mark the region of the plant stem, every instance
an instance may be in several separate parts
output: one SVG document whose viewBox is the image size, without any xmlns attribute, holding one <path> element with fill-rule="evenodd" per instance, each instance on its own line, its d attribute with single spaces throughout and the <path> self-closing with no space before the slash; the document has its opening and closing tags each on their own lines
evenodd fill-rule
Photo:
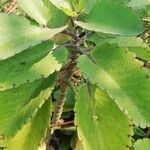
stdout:
<svg viewBox="0 0 150 150">
<path fill-rule="evenodd" d="M 79 54 L 79 47 L 78 40 L 77 38 L 75 42 L 72 47 L 68 47 L 70 50 L 70 52 L 68 56 L 68 62 L 63 66 L 62 67 L 59 73 L 59 76 L 58 85 L 60 89 L 60 96 L 58 100 L 57 101 L 56 106 L 55 106 L 53 115 L 52 119 L 52 123 L 51 123 L 53 127 L 50 131 L 49 128 L 47 134 L 46 139 L 46 143 L 47 147 L 46 150 L 49 150 L 50 146 L 51 135 L 54 130 L 54 126 L 55 128 L 58 124 L 59 126 L 59 121 L 61 117 L 63 111 L 63 107 L 64 105 L 67 92 L 68 86 L 70 85 L 73 74 L 77 67 L 76 66 L 76 59 L 78 58 Z"/>
<path fill-rule="evenodd" d="M 62 33 L 66 34 L 72 37 L 73 39 L 74 40 L 66 43 L 60 46 L 67 47 L 65 48 L 69 49 L 68 62 L 63 66 L 62 67 L 59 73 L 59 79 L 57 83 L 57 87 L 59 87 L 60 91 L 60 96 L 57 101 L 54 110 L 51 125 L 52 128 L 50 130 L 48 127 L 48 130 L 46 138 L 46 143 L 47 147 L 46 150 L 49 150 L 50 148 L 50 144 L 51 136 L 54 131 L 54 129 L 60 125 L 60 119 L 63 111 L 63 107 L 65 103 L 66 96 L 68 87 L 70 86 L 73 76 L 74 72 L 77 71 L 77 65 L 76 61 L 79 56 L 83 54 L 87 54 L 90 50 L 91 52 L 91 48 L 83 49 L 83 51 L 80 47 L 84 42 L 85 41 L 85 37 L 87 37 L 91 36 L 94 32 L 90 32 L 86 34 L 82 37 L 80 39 L 79 34 L 79 33 L 71 31 L 68 29 L 69 30 L 64 30 Z M 54 49 L 53 50 L 57 49 L 59 46 Z"/>
<path fill-rule="evenodd" d="M 67 92 L 67 90 L 68 86 L 64 85 L 61 89 L 61 94 L 59 99 L 54 110 L 52 121 L 52 125 L 57 124 L 59 124 L 59 120 L 61 116 L 63 109 L 63 107 L 64 105 Z"/>
</svg>

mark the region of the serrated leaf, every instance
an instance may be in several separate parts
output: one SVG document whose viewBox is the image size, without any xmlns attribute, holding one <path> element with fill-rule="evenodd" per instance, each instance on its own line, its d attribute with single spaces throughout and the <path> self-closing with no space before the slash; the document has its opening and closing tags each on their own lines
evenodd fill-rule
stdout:
<svg viewBox="0 0 150 150">
<path fill-rule="evenodd" d="M 57 70 L 57 71 L 61 68 L 61 64 L 58 63 L 50 52 L 53 46 L 53 43 L 50 41 L 45 41 L 47 42 L 42 42 L 42 43 L 28 49 L 18 54 L 13 57 L 9 58 L 5 60 L 0 61 L 0 91 L 3 91 L 10 88 L 17 87 L 28 82 L 34 82 L 34 81 L 42 78 L 46 78 L 55 71 Z"/>
<path fill-rule="evenodd" d="M 132 53 L 128 52 L 126 49 L 122 48 L 117 48 L 116 46 L 108 45 L 104 45 L 100 46 L 97 46 L 93 51 L 92 56 L 95 62 L 96 63 L 94 63 L 85 56 L 84 55 L 79 58 L 78 66 L 85 77 L 89 79 L 93 84 L 97 84 L 100 88 L 105 89 L 111 98 L 115 100 L 116 104 L 117 103 L 121 110 L 124 110 L 126 114 L 130 117 L 137 126 L 139 125 L 144 128 L 147 126 L 150 126 L 150 120 L 149 116 L 150 110 L 149 106 L 150 104 L 150 98 L 149 100 L 150 94 L 150 74 L 149 70 L 146 69 L 142 67 L 144 65 L 140 61 L 136 60 Z"/>
<path fill-rule="evenodd" d="M 135 37 L 126 37 L 122 36 L 108 37 L 103 37 L 103 36 L 99 34 L 95 34 L 89 39 L 91 40 L 95 42 L 95 43 L 100 45 L 101 44 L 107 43 L 111 44 L 115 44 L 119 46 L 120 47 L 129 47 L 127 48 L 132 47 L 140 47 L 147 48 L 148 46 L 141 38 Z"/>
<path fill-rule="evenodd" d="M 76 24 L 86 29 L 98 32 L 106 33 L 111 34 L 124 35 L 128 36 L 141 34 L 143 30 L 143 27 L 139 16 L 137 16 L 137 14 L 129 8 L 126 7 L 119 3 L 104 1 L 103 1 L 95 4 L 89 14 L 84 17 L 83 21 L 75 21 Z"/>
<path fill-rule="evenodd" d="M 60 64 L 63 64 L 67 62 L 68 54 L 68 50 L 66 48 L 62 47 L 55 49 L 52 54 Z"/>
<path fill-rule="evenodd" d="M 77 16 L 77 14 L 73 9 L 70 2 L 68 1 L 70 0 L 49 0 L 50 2 L 63 11 L 68 15 L 71 16 Z"/>
<path fill-rule="evenodd" d="M 137 10 L 138 8 L 138 10 L 141 9 L 145 8 L 146 6 L 150 5 L 150 0 L 130 0 L 127 5 L 128 7 L 132 7 L 132 8 Z"/>
<path fill-rule="evenodd" d="M 79 90 L 76 97 L 77 100 L 75 108 L 75 123 L 77 126 L 78 135 L 82 142 L 85 150 L 115 150 L 117 149 L 122 150 L 126 150 L 127 148 L 126 146 L 131 144 L 131 137 L 128 135 L 131 135 L 131 129 L 129 126 L 129 120 L 125 115 L 124 113 L 120 111 L 116 104 L 110 99 L 106 93 L 96 87 L 91 86 L 91 92 L 89 95 L 88 89 L 86 85 L 83 85 Z"/>
<path fill-rule="evenodd" d="M 0 55 L 0 60 L 3 59 L 5 59 L 15 55 L 15 54 L 19 53 L 24 50 L 30 47 L 42 42 L 43 41 L 45 41 L 51 38 L 56 34 L 60 32 L 66 28 L 66 26 L 59 28 L 51 29 L 42 27 L 38 27 L 37 25 L 30 24 L 32 23 L 25 18 L 14 15 L 9 15 L 2 13 L 0 13 Z"/>
<path fill-rule="evenodd" d="M 53 89 L 56 78 L 56 74 L 54 74 L 49 77 L 50 78 L 45 79 L 41 79 L 32 83 L 28 84 L 25 84 L 20 87 L 9 90 L 8 90 L 1 92 L 0 93 L 0 135 L 9 136 L 15 135 L 18 130 L 20 129 L 32 119 L 36 114 L 38 110 L 49 97 L 52 90 Z"/>
<path fill-rule="evenodd" d="M 50 14 L 48 9 L 44 4 L 42 0 L 17 0 L 19 4 L 22 8 L 31 18 L 35 19 L 38 23 L 42 25 L 46 25 L 49 20 L 50 20 L 51 16 L 51 14 Z"/>
<path fill-rule="evenodd" d="M 2 142 L 3 146 L 7 147 L 7 150 L 37 150 L 41 141 L 44 136 L 47 126 L 49 122 L 49 120 L 51 109 L 51 105 L 50 100 L 47 100 L 38 111 L 35 117 L 17 133 L 14 137 L 8 139 L 4 139 L 6 140 Z"/>
<path fill-rule="evenodd" d="M 137 57 L 142 59 L 146 61 L 150 61 L 150 49 L 146 43 L 145 44 L 141 38 L 133 37 L 124 37 L 120 36 L 114 37 L 108 37 L 104 38 L 100 35 L 99 34 L 95 34 L 89 39 L 93 41 L 98 45 L 106 43 L 112 44 L 116 45 L 120 47 L 128 48 L 128 50 L 135 53 Z"/>
<path fill-rule="evenodd" d="M 144 138 L 146 139 L 136 141 L 134 145 L 134 149 L 137 150 L 149 150 L 150 148 L 150 140 L 148 138 Z"/>
</svg>

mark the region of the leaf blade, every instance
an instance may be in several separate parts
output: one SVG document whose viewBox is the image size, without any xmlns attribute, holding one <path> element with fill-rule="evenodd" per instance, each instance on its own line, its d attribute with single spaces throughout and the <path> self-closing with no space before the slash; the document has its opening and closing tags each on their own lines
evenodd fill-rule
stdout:
<svg viewBox="0 0 150 150">
<path fill-rule="evenodd" d="M 30 24 L 32 23 L 23 17 L 21 17 L 14 15 L 10 15 L 2 13 L 0 13 L 0 33 L 1 31 L 0 38 L 0 60 L 6 59 L 15 55 L 23 51 L 31 46 L 33 46 L 47 40 L 51 38 L 56 34 L 62 31 L 66 28 L 66 26 L 59 28 L 52 29 L 40 27 L 36 25 Z"/>
<path fill-rule="evenodd" d="M 128 48 L 128 50 L 136 54 L 136 58 L 137 57 L 146 61 L 150 61 L 150 49 L 146 43 L 144 43 L 144 42 L 141 38 L 133 37 L 125 37 L 121 36 L 113 37 L 103 37 L 103 36 L 99 34 L 95 34 L 89 39 L 94 42 L 98 45 L 102 44 L 106 44 L 106 43 L 119 46 L 119 47 Z"/>
<path fill-rule="evenodd" d="M 50 2 L 63 11 L 68 15 L 71 16 L 77 16 L 77 13 L 73 10 L 70 2 L 68 1 L 70 0 L 49 0 Z"/>
<path fill-rule="evenodd" d="M 149 97 L 149 92 L 148 92 L 150 88 L 149 83 L 150 82 L 149 78 L 150 74 L 148 70 L 144 68 L 142 68 L 143 64 L 140 61 L 136 60 L 132 53 L 127 52 L 127 50 L 110 45 L 102 45 L 104 46 L 99 46 L 93 50 L 93 59 L 94 59 L 96 63 L 95 64 L 85 56 L 80 56 L 78 66 L 85 77 L 90 80 L 93 84 L 97 84 L 100 88 L 105 89 L 111 98 L 114 99 L 122 111 L 123 110 L 133 121 L 138 127 L 139 125 L 143 128 L 147 127 L 145 126 L 150 126 L 150 119 L 148 115 L 146 115 L 150 112 L 149 107 L 150 102 Z M 88 70 L 87 68 L 86 66 L 88 66 Z"/>
<path fill-rule="evenodd" d="M 4 135 L 5 136 L 14 136 L 16 133 L 18 129 L 20 129 L 32 119 L 36 114 L 38 110 L 49 97 L 52 90 L 54 88 L 54 84 L 56 79 L 56 74 L 54 74 L 49 77 L 50 78 L 39 80 L 33 83 L 28 84 L 24 84 L 23 86 L 9 90 L 8 90 L 1 92 L 0 93 L 0 134 Z"/>
<path fill-rule="evenodd" d="M 30 83 L 34 82 L 34 81 L 42 78 L 46 78 L 55 71 L 57 71 L 61 68 L 61 64 L 58 63 L 50 52 L 53 46 L 53 43 L 50 41 L 45 41 L 47 42 L 42 42 L 42 43 L 28 49 L 8 59 L 0 61 L 0 72 L 1 70 L 0 79 L 0 91 L 3 91 L 7 89 L 11 89 L 12 88 L 21 86 L 23 84 L 27 83 L 31 82 Z"/>
<path fill-rule="evenodd" d="M 17 133 L 14 137 L 7 139 L 3 140 L 1 143 L 1 145 L 5 146 L 9 150 L 27 150 L 37 150 L 41 141 L 44 136 L 47 126 L 49 123 L 49 119 L 51 112 L 51 104 L 50 100 L 47 100 L 38 111 L 35 117 Z"/>
<path fill-rule="evenodd" d="M 112 3 L 107 1 L 103 1 L 101 2 L 96 3 L 88 15 L 84 17 L 84 22 L 82 21 L 75 21 L 76 24 L 88 30 L 110 34 L 124 35 L 128 36 L 141 34 L 143 30 L 143 27 L 140 19 L 136 14 L 135 12 L 119 3 Z M 128 25 L 127 23 L 128 21 Z"/>
<path fill-rule="evenodd" d="M 134 149 L 137 150 L 148 150 L 150 146 L 150 140 L 147 138 L 142 139 L 144 140 L 137 140 L 134 145 Z"/>
<path fill-rule="evenodd" d="M 90 150 L 94 149 L 96 150 L 100 149 L 105 150 L 110 150 L 119 149 L 124 150 L 126 149 L 126 145 L 130 145 L 131 139 L 126 135 L 128 135 L 132 134 L 129 125 L 129 121 L 127 117 L 119 110 L 115 103 L 111 100 L 110 99 L 106 93 L 95 87 L 91 87 L 91 95 L 89 95 L 87 88 L 84 84 L 79 90 L 76 97 L 77 101 L 75 107 L 75 120 L 77 127 L 79 138 L 83 144 L 85 150 Z M 117 120 L 117 125 L 116 123 Z M 88 132 L 91 131 L 93 132 Z"/>
<path fill-rule="evenodd" d="M 51 16 L 49 13 L 49 10 L 48 9 L 44 4 L 42 0 L 17 0 L 19 4 L 26 13 L 37 21 L 39 24 L 46 25 L 49 20 L 50 20 Z"/>
</svg>

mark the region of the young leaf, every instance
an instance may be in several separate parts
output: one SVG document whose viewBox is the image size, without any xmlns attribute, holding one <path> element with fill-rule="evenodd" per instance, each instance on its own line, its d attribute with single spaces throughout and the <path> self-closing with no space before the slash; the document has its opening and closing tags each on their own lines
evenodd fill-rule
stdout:
<svg viewBox="0 0 150 150">
<path fill-rule="evenodd" d="M 55 71 L 57 70 L 57 71 L 61 68 L 61 64 L 58 63 L 55 59 L 51 53 L 49 53 L 53 46 L 53 43 L 49 41 L 47 41 L 41 43 L 22 52 L 18 54 L 13 57 L 9 58 L 5 60 L 0 61 L 0 91 L 4 91 L 4 90 L 19 86 L 28 82 L 34 82 L 34 81 L 42 78 L 46 78 Z"/>
<path fill-rule="evenodd" d="M 115 103 L 109 98 L 107 94 L 96 87 L 91 87 L 91 95 L 89 95 L 88 90 L 86 85 L 83 85 L 79 90 L 76 97 L 77 101 L 75 107 L 75 123 L 77 126 L 78 135 L 82 142 L 85 150 L 115 150 L 119 149 L 120 150 L 126 150 L 127 148 L 126 146 L 131 144 L 131 139 L 130 135 L 132 134 L 132 130 L 129 126 L 129 120 L 119 109 Z"/>
<path fill-rule="evenodd" d="M 7 147 L 7 150 L 37 150 L 41 141 L 44 136 L 47 126 L 49 122 L 50 113 L 51 111 L 51 107 L 50 100 L 47 100 L 43 105 L 38 111 L 35 117 L 17 133 L 14 137 L 7 139 L 2 143 L 3 145 L 3 146 Z"/>
<path fill-rule="evenodd" d="M 134 150 L 149 150 L 150 146 L 150 140 L 146 138 L 145 139 L 136 141 L 134 145 Z"/>
<path fill-rule="evenodd" d="M 17 88 L 0 92 L 0 135 L 8 136 L 12 136 L 16 134 L 16 132 L 20 129 L 32 119 L 36 114 L 38 110 L 49 97 L 52 90 L 53 89 L 56 78 L 56 74 L 54 74 L 49 77 L 50 78 L 45 79 L 41 79 L 29 84 L 25 84 Z"/>
<path fill-rule="evenodd" d="M 42 25 L 46 25 L 49 20 L 50 20 L 51 16 L 51 14 L 50 14 L 48 9 L 44 4 L 42 0 L 17 0 L 19 4 L 22 8 L 31 18 L 35 19 L 38 23 Z"/>
<path fill-rule="evenodd" d="M 86 29 L 98 32 L 106 33 L 110 34 L 125 35 L 131 36 L 132 35 L 137 35 L 143 32 L 143 27 L 140 19 L 135 12 L 134 12 L 129 8 L 126 7 L 119 3 L 104 1 L 103 1 L 95 4 L 89 14 L 84 17 L 84 22 L 80 21 L 75 21 L 76 24 Z"/>
<path fill-rule="evenodd" d="M 78 66 L 85 77 L 89 79 L 92 83 L 97 84 L 100 88 L 105 89 L 111 98 L 115 100 L 115 102 L 119 105 L 120 109 L 125 111 L 125 112 L 133 121 L 136 125 L 139 125 L 144 128 L 147 126 L 150 126 L 150 119 L 149 115 L 150 111 L 149 107 L 150 103 L 150 98 L 149 100 L 150 94 L 150 73 L 148 69 L 142 68 L 143 63 L 139 62 L 141 61 L 136 60 L 132 53 L 128 52 L 126 49 L 122 48 L 117 48 L 116 46 L 108 45 L 101 45 L 103 46 L 98 46 L 93 50 L 92 57 L 94 59 L 95 63 L 94 63 L 85 56 L 84 55 L 79 58 Z"/>
<path fill-rule="evenodd" d="M 49 0 L 50 2 L 60 9 L 64 11 L 67 15 L 72 16 L 77 16 L 77 14 L 73 9 L 70 2 L 68 1 L 70 0 Z"/>
<path fill-rule="evenodd" d="M 66 28 L 66 26 L 59 28 L 51 29 L 47 28 L 39 27 L 35 25 L 31 24 L 32 23 L 23 17 L 21 17 L 13 15 L 9 15 L 2 13 L 0 13 L 0 55 L 0 60 L 8 58 L 30 47 L 49 39 L 50 38 L 51 38 L 56 34 L 60 32 Z"/>
</svg>

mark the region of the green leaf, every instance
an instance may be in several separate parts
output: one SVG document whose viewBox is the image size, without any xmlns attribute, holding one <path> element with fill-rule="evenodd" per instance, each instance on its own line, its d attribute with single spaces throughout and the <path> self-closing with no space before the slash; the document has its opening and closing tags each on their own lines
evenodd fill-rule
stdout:
<svg viewBox="0 0 150 150">
<path fill-rule="evenodd" d="M 56 6 L 49 2 L 49 0 L 43 0 L 44 4 L 48 7 L 49 11 L 49 13 L 51 16 L 51 17 L 47 25 L 48 26 L 54 28 L 63 26 L 67 24 L 68 20 L 68 16 L 61 10 L 56 7 Z"/>
<path fill-rule="evenodd" d="M 141 129 L 141 128 L 134 126 L 133 127 L 134 135 L 136 136 L 145 137 L 146 136 L 144 130 Z"/>
<path fill-rule="evenodd" d="M 8 136 L 12 136 L 16 134 L 17 130 L 22 129 L 22 127 L 30 121 L 36 114 L 38 110 L 49 97 L 52 90 L 53 89 L 56 78 L 56 74 L 54 74 L 49 77 L 50 78 L 45 79 L 41 79 L 29 84 L 25 84 L 20 87 L 9 90 L 8 90 L 1 92 L 0 93 L 0 135 Z"/>
<path fill-rule="evenodd" d="M 142 67 L 143 63 L 135 59 L 135 56 L 132 55 L 134 54 L 127 51 L 127 50 L 123 48 L 119 48 L 115 46 L 109 45 L 103 45 L 101 46 L 97 46 L 93 51 L 92 56 L 95 62 L 96 63 L 94 63 L 85 56 L 84 55 L 79 58 L 78 62 L 78 66 L 85 77 L 89 79 L 93 84 L 97 84 L 100 88 L 105 89 L 111 98 L 115 100 L 115 102 L 119 105 L 120 109 L 124 111 L 133 121 L 137 126 L 139 125 L 144 128 L 147 126 L 150 126 L 150 119 L 149 115 L 150 111 L 149 107 L 150 103 L 150 98 L 149 100 L 150 94 L 150 71 Z"/>
<path fill-rule="evenodd" d="M 131 36 L 132 35 L 137 35 L 141 33 L 142 33 L 143 29 L 142 23 L 138 15 L 129 8 L 126 7 L 119 3 L 103 1 L 102 2 L 96 3 L 93 7 L 89 14 L 84 17 L 84 22 L 80 21 L 75 21 L 76 24 L 86 29 L 98 32 L 106 33 L 110 34 L 125 35 Z"/>
<path fill-rule="evenodd" d="M 41 141 L 44 136 L 47 126 L 49 122 L 49 119 L 51 111 L 51 105 L 50 100 L 47 100 L 38 111 L 35 117 L 26 125 L 13 137 L 4 141 L 3 142 L 3 146 L 5 145 L 7 148 L 7 150 L 37 150 Z"/>
<path fill-rule="evenodd" d="M 49 20 L 50 20 L 51 16 L 51 14 L 50 14 L 48 9 L 44 4 L 42 0 L 17 0 L 19 4 L 26 13 L 31 17 L 36 20 L 39 24 L 46 25 Z"/>
<path fill-rule="evenodd" d="M 135 53 L 137 57 L 142 59 L 146 61 L 150 61 L 150 49 L 147 44 L 145 44 L 141 38 L 133 37 L 124 37 L 120 36 L 112 37 L 103 37 L 103 36 L 99 34 L 95 34 L 89 39 L 94 42 L 98 45 L 106 43 L 113 44 L 114 44 L 120 47 L 128 48 L 128 50 Z"/>
<path fill-rule="evenodd" d="M 128 50 L 136 54 L 137 57 L 146 61 L 150 61 L 150 48 L 136 47 L 131 47 L 133 48 L 129 48 Z"/>
<path fill-rule="evenodd" d="M 58 33 L 60 34 L 55 35 L 52 39 L 54 43 L 58 46 L 59 45 L 63 45 L 65 43 L 70 42 L 68 41 L 73 40 L 71 39 L 73 38 L 68 35 L 62 33 Z"/>
<path fill-rule="evenodd" d="M 109 2 L 113 2 L 118 3 L 125 4 L 130 0 L 73 0 L 73 2 L 72 2 L 75 9 L 76 10 L 78 11 L 76 12 L 83 12 L 87 14 L 90 12 L 94 5 L 95 4 L 98 2 L 106 1 Z"/>
<path fill-rule="evenodd" d="M 150 146 L 150 140 L 146 138 L 145 139 L 136 141 L 134 145 L 134 149 L 137 150 L 149 150 Z"/>
<path fill-rule="evenodd" d="M 2 13 L 0 13 L 0 55 L 0 60 L 8 58 L 28 48 L 30 47 L 28 46 L 33 46 L 46 40 L 53 37 L 56 34 L 60 32 L 66 28 L 66 26 L 60 28 L 52 29 L 41 27 L 31 24 L 32 23 L 23 17 L 21 17 L 14 15 L 9 15 Z"/>
<path fill-rule="evenodd" d="M 68 50 L 66 48 L 62 47 L 55 49 L 54 50 L 52 54 L 60 64 L 63 64 L 67 62 L 68 54 Z"/>
<path fill-rule="evenodd" d="M 91 90 L 90 95 L 87 88 L 84 84 L 79 90 L 76 97 L 77 100 L 75 108 L 75 123 L 77 127 L 78 135 L 82 142 L 85 149 L 86 150 L 118 150 L 116 149 L 122 150 L 126 150 L 127 148 L 126 146 L 131 144 L 131 139 L 130 135 L 132 134 L 128 119 L 123 112 L 121 112 L 115 103 L 110 99 L 106 93 L 95 87 L 90 87 Z"/>
<path fill-rule="evenodd" d="M 119 46 L 120 47 L 129 47 L 127 48 L 132 47 L 139 47 L 148 48 L 148 45 L 144 43 L 144 42 L 141 38 L 135 37 L 131 37 L 119 36 L 109 37 L 105 37 L 102 35 L 98 34 L 94 34 L 90 39 L 91 40 L 97 44 L 99 45 L 102 44 L 107 43 L 111 44 L 115 44 Z"/>
<path fill-rule="evenodd" d="M 133 0 L 129 1 L 130 2 L 126 5 L 129 7 L 133 7 L 132 8 L 137 10 L 138 9 L 142 9 L 149 5 L 150 5 L 150 0 Z"/>
<path fill-rule="evenodd" d="M 0 61 L 0 91 L 4 91 L 4 90 L 19 86 L 26 83 L 33 82 L 36 80 L 43 78 L 46 78 L 56 70 L 58 71 L 61 67 L 61 63 L 60 65 L 55 59 L 51 53 L 49 53 L 53 46 L 53 43 L 49 41 L 45 41 L 47 42 L 42 42 L 42 43 L 28 49 L 8 59 Z"/>
<path fill-rule="evenodd" d="M 70 0 L 49 0 L 50 2 L 63 11 L 68 15 L 71 16 L 77 16 L 78 15 L 73 9 L 70 2 L 68 1 Z"/>
</svg>

